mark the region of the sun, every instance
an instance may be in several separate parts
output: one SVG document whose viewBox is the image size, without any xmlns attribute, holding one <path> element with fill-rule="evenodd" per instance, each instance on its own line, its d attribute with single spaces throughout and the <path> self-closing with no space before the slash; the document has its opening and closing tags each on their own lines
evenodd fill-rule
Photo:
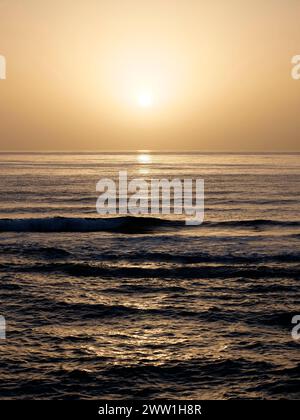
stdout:
<svg viewBox="0 0 300 420">
<path fill-rule="evenodd" d="M 138 94 L 137 98 L 137 102 L 140 107 L 145 108 L 149 108 L 153 106 L 154 104 L 154 98 L 152 93 L 150 92 L 145 91 Z"/>
</svg>

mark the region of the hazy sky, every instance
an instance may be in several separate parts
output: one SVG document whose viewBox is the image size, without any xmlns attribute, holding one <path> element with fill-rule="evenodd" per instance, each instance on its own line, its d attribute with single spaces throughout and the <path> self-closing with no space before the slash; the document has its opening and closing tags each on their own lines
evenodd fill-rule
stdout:
<svg viewBox="0 0 300 420">
<path fill-rule="evenodd" d="M 42 0 L 0 0 L 0 53 L 7 59 L 7 81 L 0 80 L 0 149 L 4 150 L 183 149 L 194 149 L 206 151 L 287 151 L 300 150 L 300 82 L 291 78 L 291 57 L 300 53 L 300 0 Z"/>
</svg>

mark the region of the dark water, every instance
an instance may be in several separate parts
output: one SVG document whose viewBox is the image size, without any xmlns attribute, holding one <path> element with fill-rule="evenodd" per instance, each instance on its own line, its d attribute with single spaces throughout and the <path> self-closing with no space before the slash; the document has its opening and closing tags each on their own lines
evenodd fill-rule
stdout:
<svg viewBox="0 0 300 420">
<path fill-rule="evenodd" d="M 134 154 L 20 155 L 2 154 L 0 160 L 0 252 L 0 315 L 5 316 L 7 324 L 7 340 L 0 340 L 0 398 L 85 398 L 89 399 L 114 398 L 300 398 L 300 342 L 292 339 L 292 317 L 300 312 L 299 280 L 300 276 L 300 229 L 299 206 L 300 166 L 299 155 L 210 155 L 164 154 L 152 156 L 152 162 L 146 164 Z M 170 217 L 166 220 L 151 218 L 140 220 L 125 218 L 113 220 L 99 220 L 95 210 L 97 181 L 104 176 L 112 177 L 121 169 L 127 169 L 131 176 L 155 177 L 192 176 L 205 178 L 205 223 L 199 227 L 186 227 L 181 219 Z"/>
</svg>

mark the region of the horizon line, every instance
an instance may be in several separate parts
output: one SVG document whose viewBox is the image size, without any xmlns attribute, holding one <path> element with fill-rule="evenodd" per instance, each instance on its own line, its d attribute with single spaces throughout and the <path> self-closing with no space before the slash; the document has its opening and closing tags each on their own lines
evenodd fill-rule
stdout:
<svg viewBox="0 0 300 420">
<path fill-rule="evenodd" d="M 31 150 L 0 150 L 0 154 L 31 154 L 60 154 L 86 154 L 91 153 L 95 154 L 102 153 L 106 154 L 111 153 L 124 153 L 128 154 L 135 153 L 149 153 L 156 154 L 171 153 L 175 154 L 180 153 L 193 154 L 191 153 L 202 154 L 299 154 L 300 150 L 293 150 L 271 151 L 270 150 L 264 151 L 225 151 L 221 150 L 217 151 L 206 150 L 192 149 L 187 150 L 185 149 L 161 149 L 163 150 L 155 149 L 102 149 L 66 150 L 55 150 L 47 149 L 45 150 L 33 149 Z"/>
</svg>

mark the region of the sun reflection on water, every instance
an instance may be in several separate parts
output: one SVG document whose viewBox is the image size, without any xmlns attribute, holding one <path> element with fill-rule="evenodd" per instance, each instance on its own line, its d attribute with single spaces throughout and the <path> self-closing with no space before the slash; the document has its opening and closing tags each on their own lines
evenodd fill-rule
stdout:
<svg viewBox="0 0 300 420">
<path fill-rule="evenodd" d="M 137 160 L 139 164 L 145 164 L 143 165 L 150 164 L 152 163 L 152 156 L 148 153 L 140 153 L 139 155 L 138 153 Z"/>
</svg>

